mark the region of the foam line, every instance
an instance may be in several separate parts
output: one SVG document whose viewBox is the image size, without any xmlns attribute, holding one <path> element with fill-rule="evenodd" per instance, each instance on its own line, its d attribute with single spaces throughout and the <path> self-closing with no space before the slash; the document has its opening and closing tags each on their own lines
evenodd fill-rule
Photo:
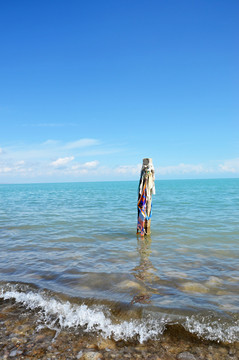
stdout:
<svg viewBox="0 0 239 360">
<path fill-rule="evenodd" d="M 136 337 L 141 344 L 148 339 L 157 339 L 164 331 L 167 324 L 172 324 L 180 323 L 188 331 L 195 334 L 204 339 L 231 343 L 239 341 L 239 321 L 235 321 L 233 325 L 222 321 L 213 319 L 209 317 L 198 317 L 192 316 L 182 319 L 178 322 L 172 322 L 169 317 L 156 318 L 151 315 L 146 318 L 134 320 L 124 321 L 117 323 L 113 323 L 109 315 L 107 315 L 108 310 L 103 311 L 103 307 L 90 307 L 84 304 L 80 305 L 72 304 L 68 301 L 64 302 L 50 297 L 43 293 L 28 291 L 27 292 L 19 291 L 19 286 L 15 285 L 9 285 L 0 289 L 0 297 L 6 300 L 13 299 L 17 302 L 22 304 L 27 308 L 32 310 L 36 309 L 40 309 L 39 314 L 41 323 L 50 328 L 54 328 L 58 332 L 64 328 L 74 328 L 81 327 L 87 332 L 99 332 L 103 337 L 108 338 L 112 337 L 116 340 L 128 340 Z"/>
<path fill-rule="evenodd" d="M 151 338 L 152 339 L 163 333 L 165 326 L 165 319 L 156 322 L 151 319 L 149 319 L 144 323 L 138 320 L 124 321 L 118 324 L 114 324 L 109 317 L 106 316 L 102 310 L 90 308 L 86 305 L 74 305 L 69 302 L 61 302 L 58 300 L 50 299 L 43 295 L 31 291 L 27 293 L 21 292 L 14 289 L 5 291 L 2 288 L 0 295 L 4 300 L 13 299 L 17 302 L 21 303 L 28 308 L 33 310 L 37 308 L 41 309 L 40 314 L 44 322 L 48 327 L 55 328 L 58 326 L 61 328 L 77 328 L 78 326 L 83 327 L 86 332 L 100 332 L 102 336 L 108 338 L 112 336 L 116 341 L 122 339 L 126 340 L 137 337 L 140 342 L 141 343 Z"/>
<path fill-rule="evenodd" d="M 228 324 L 221 322 L 204 318 L 202 318 L 199 320 L 192 316 L 186 318 L 185 325 L 184 324 L 185 329 L 192 333 L 193 333 L 200 337 L 206 338 L 207 340 L 227 342 L 231 343 L 239 341 L 239 321 L 235 321 L 234 325 L 228 326 Z"/>
</svg>

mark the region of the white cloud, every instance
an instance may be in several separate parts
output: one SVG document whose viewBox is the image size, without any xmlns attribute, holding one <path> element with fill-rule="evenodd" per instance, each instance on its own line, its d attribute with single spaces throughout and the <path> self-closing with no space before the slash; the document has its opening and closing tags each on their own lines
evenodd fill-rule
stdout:
<svg viewBox="0 0 239 360">
<path fill-rule="evenodd" d="M 73 165 L 71 169 L 74 171 L 81 173 L 88 173 L 90 171 L 97 169 L 98 165 L 99 165 L 99 161 L 95 160 L 93 161 L 87 162 L 80 164 L 82 163 L 79 163 L 75 165 Z"/>
<path fill-rule="evenodd" d="M 47 145 L 45 146 L 54 146 L 59 145 L 59 141 L 57 140 L 49 139 L 42 143 L 43 146 Z"/>
<path fill-rule="evenodd" d="M 185 174 L 194 173 L 198 174 L 203 173 L 207 173 L 211 171 L 200 164 L 197 165 L 180 163 L 180 164 L 172 166 L 168 166 L 155 168 L 155 172 L 158 174 L 163 175 L 170 175 L 170 174 L 174 175 Z M 136 164 L 138 165 L 122 165 L 117 167 L 114 171 L 118 174 L 125 175 L 123 174 L 134 175 L 139 174 L 141 170 L 141 164 Z"/>
<path fill-rule="evenodd" d="M 15 177 L 16 182 L 24 178 L 28 177 L 32 179 L 45 179 L 50 181 L 53 177 L 57 180 L 62 178 L 71 180 L 71 176 L 75 177 L 82 174 L 82 178 L 88 178 L 83 175 L 88 174 L 93 177 L 90 179 L 96 179 L 99 173 L 101 177 L 106 175 L 102 166 L 99 166 L 99 161 L 95 160 L 91 161 L 92 155 L 87 153 L 88 151 L 95 150 L 106 152 L 105 150 L 109 145 L 101 144 L 98 139 L 84 138 L 71 142 L 65 142 L 49 139 L 42 143 L 28 144 L 18 143 L 4 148 L 3 153 L 0 150 L 0 183 L 2 178 L 7 179 L 12 182 Z M 111 153 L 114 149 L 107 151 L 107 153 Z M 96 143 L 99 147 L 95 148 Z M 84 159 L 80 162 L 79 158 Z"/>
<path fill-rule="evenodd" d="M 141 164 L 137 164 L 139 165 L 122 165 L 117 167 L 114 171 L 118 174 L 129 174 L 131 175 L 140 174 L 141 166 Z"/>
<path fill-rule="evenodd" d="M 86 168 L 90 169 L 95 168 L 99 165 L 99 161 L 95 160 L 96 161 L 87 162 L 83 164 L 83 167 Z"/>
<path fill-rule="evenodd" d="M 201 164 L 193 165 L 195 164 L 188 164 L 180 163 L 180 164 L 172 166 L 168 166 L 160 167 L 155 168 L 155 172 L 159 175 L 171 175 L 194 174 L 199 174 L 208 173 L 212 172 L 212 169 L 207 168 Z M 138 165 L 122 165 L 117 167 L 114 171 L 116 174 L 123 175 L 136 175 L 140 174 L 141 168 L 141 164 L 136 164 Z"/>
<path fill-rule="evenodd" d="M 120 164 L 120 152 L 126 151 L 122 144 L 120 148 L 115 147 L 115 145 L 102 143 L 99 140 L 91 138 L 83 138 L 76 141 L 66 142 L 49 139 L 45 142 L 33 144 L 27 144 L 20 143 L 10 146 L 3 144 L 4 148 L 0 146 L 0 182 L 2 178 L 12 181 L 24 181 L 29 179 L 49 181 L 53 179 L 57 181 L 62 179 L 71 181 L 73 179 L 86 180 L 102 180 L 139 179 L 141 164 L 125 165 L 124 158 L 122 154 L 122 165 L 116 166 L 115 163 Z M 211 177 L 215 176 L 236 177 L 239 173 L 239 158 L 225 160 L 223 161 L 193 164 L 183 162 L 172 165 L 158 166 L 160 163 L 155 156 L 154 161 L 156 175 L 156 179 L 167 178 Z M 117 156 L 111 155 L 117 152 Z"/>
<path fill-rule="evenodd" d="M 9 167 L 5 166 L 4 167 L 0 167 L 0 173 L 7 173 L 12 172 L 13 169 L 14 171 L 14 168 Z"/>
<path fill-rule="evenodd" d="M 71 142 L 67 143 L 65 146 L 66 149 L 73 149 L 87 147 L 97 145 L 99 144 L 99 140 L 96 139 L 84 138 L 73 142 Z"/>
<path fill-rule="evenodd" d="M 195 174 L 208 173 L 212 171 L 201 164 L 193 165 L 195 164 L 188 164 L 180 163 L 180 164 L 172 166 L 170 166 L 160 167 L 156 169 L 156 173 L 163 175 L 169 175 L 173 174 L 174 175 L 194 173 Z"/>
<path fill-rule="evenodd" d="M 232 159 L 224 161 L 224 163 L 219 165 L 220 172 L 227 173 L 239 173 L 239 158 L 234 158 L 236 159 Z"/>
<path fill-rule="evenodd" d="M 15 163 L 16 166 L 21 166 L 25 164 L 25 162 L 26 161 L 22 160 Z"/>
<path fill-rule="evenodd" d="M 29 173 L 31 170 L 29 167 L 25 166 L 25 162 L 22 160 L 23 161 L 12 162 L 9 167 L 9 165 L 6 165 L 8 162 L 0 164 L 0 173 L 3 174 L 10 174 L 8 173 L 14 174 L 18 174 L 20 173 L 24 175 L 25 174 Z"/>
<path fill-rule="evenodd" d="M 50 162 L 50 158 L 61 158 L 73 156 L 91 156 L 86 153 L 86 149 L 92 150 L 96 144 L 100 144 L 99 140 L 95 139 L 80 139 L 77 141 L 67 143 L 51 139 L 44 141 L 46 142 L 35 144 L 29 144 L 25 145 L 21 143 L 17 144 L 4 148 L 3 153 L 8 155 L 9 158 L 17 160 L 34 161 L 45 161 Z M 69 151 L 71 152 L 69 155 Z"/>
<path fill-rule="evenodd" d="M 56 160 L 52 162 L 51 161 L 51 165 L 53 165 L 55 167 L 63 166 L 67 164 L 73 160 L 74 160 L 74 156 L 70 156 L 70 157 L 59 158 Z"/>
</svg>

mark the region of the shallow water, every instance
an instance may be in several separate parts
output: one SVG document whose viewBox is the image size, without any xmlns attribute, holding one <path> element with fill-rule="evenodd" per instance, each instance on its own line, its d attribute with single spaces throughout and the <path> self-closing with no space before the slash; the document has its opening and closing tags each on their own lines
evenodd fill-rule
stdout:
<svg viewBox="0 0 239 360">
<path fill-rule="evenodd" d="M 140 342 L 163 332 L 166 324 L 180 324 L 188 331 L 207 339 L 233 342 L 239 340 L 239 205 L 239 179 L 156 181 L 156 194 L 153 199 L 152 235 L 144 240 L 136 236 L 136 226 L 137 182 L 74 183 L 60 184 L 0 185 L 0 296 L 6 300 L 12 298 L 30 308 L 40 307 L 43 324 L 49 324 L 57 321 L 59 327 L 87 326 L 90 331 L 94 330 L 119 338 L 128 338 L 138 335 Z"/>
</svg>

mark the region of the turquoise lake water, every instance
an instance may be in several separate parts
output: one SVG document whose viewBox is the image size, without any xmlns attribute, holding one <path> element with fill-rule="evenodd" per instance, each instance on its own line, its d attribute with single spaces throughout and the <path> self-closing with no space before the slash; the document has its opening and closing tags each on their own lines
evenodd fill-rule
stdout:
<svg viewBox="0 0 239 360">
<path fill-rule="evenodd" d="M 112 182 L 14 185 L 0 185 L 0 298 L 5 299 L 14 299 L 33 309 L 41 308 L 41 320 L 48 326 L 57 319 L 61 327 L 87 326 L 89 332 L 93 329 L 116 338 L 129 338 L 137 333 L 142 341 L 164 331 L 165 325 L 181 324 L 186 330 L 208 339 L 233 342 L 239 339 L 239 179 L 218 179 L 214 180 L 186 180 L 156 181 L 156 193 L 153 197 L 151 236 L 144 239 L 136 235 L 138 182 Z"/>
</svg>

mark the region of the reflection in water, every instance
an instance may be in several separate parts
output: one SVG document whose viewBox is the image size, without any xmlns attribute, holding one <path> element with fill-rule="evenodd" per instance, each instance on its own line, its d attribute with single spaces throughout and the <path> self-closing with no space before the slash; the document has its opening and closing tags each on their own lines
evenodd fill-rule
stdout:
<svg viewBox="0 0 239 360">
<path fill-rule="evenodd" d="M 140 257 L 140 264 L 133 269 L 133 274 L 137 280 L 143 283 L 147 290 L 146 292 L 141 290 L 138 295 L 134 296 L 131 302 L 132 304 L 137 302 L 146 304 L 151 302 L 151 298 L 152 294 L 158 293 L 158 290 L 151 285 L 160 278 L 155 274 L 156 268 L 152 264 L 150 260 L 149 260 L 151 252 L 151 238 L 152 237 L 148 236 L 144 238 L 138 236 L 138 250 Z"/>
</svg>

